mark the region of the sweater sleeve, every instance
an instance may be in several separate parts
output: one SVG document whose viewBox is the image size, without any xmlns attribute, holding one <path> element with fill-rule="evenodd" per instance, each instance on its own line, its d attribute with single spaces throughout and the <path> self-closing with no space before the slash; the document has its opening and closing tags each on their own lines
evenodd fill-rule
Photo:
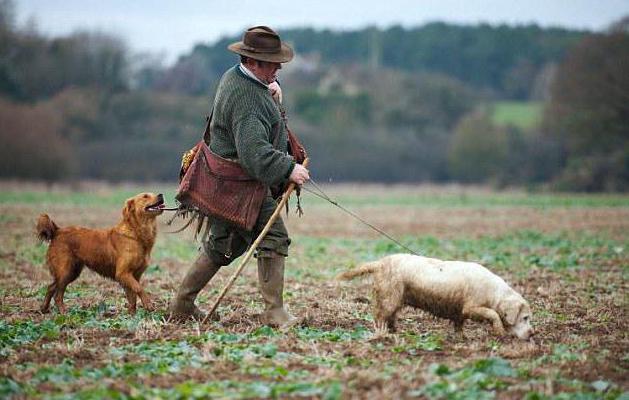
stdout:
<svg viewBox="0 0 629 400">
<path fill-rule="evenodd" d="M 284 182 L 293 170 L 294 164 L 292 157 L 275 149 L 269 141 L 267 137 L 267 129 L 262 121 L 253 113 L 243 116 L 243 117 L 234 123 L 233 131 L 235 143 L 239 161 L 244 169 L 254 178 L 269 186 L 280 184 Z"/>
</svg>

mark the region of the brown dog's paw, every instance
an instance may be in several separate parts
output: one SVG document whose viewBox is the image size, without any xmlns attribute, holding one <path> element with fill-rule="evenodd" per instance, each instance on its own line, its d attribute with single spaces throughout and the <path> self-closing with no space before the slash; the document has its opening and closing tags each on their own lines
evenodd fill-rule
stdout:
<svg viewBox="0 0 629 400">
<path fill-rule="evenodd" d="M 145 310 L 150 312 L 155 310 L 154 309 L 153 302 L 148 294 L 144 293 L 143 292 L 140 296 L 141 304 Z"/>
</svg>

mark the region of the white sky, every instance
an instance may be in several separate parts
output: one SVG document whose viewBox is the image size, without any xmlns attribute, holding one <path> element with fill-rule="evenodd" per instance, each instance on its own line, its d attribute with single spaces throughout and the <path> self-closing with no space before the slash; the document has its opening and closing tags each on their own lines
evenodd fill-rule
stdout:
<svg viewBox="0 0 629 400">
<path fill-rule="evenodd" d="M 414 0 L 372 0 L 352 1 L 330 0 L 308 1 L 286 0 L 177 0 L 15 0 L 18 23 L 22 24 L 33 18 L 40 32 L 53 36 L 60 36 L 79 29 L 98 30 L 117 34 L 124 38 L 134 52 L 162 53 L 168 63 L 175 60 L 178 55 L 190 51 L 194 44 L 212 42 L 224 35 L 240 34 L 246 27 L 261 24 L 268 25 L 281 32 L 282 28 L 303 27 L 326 28 L 344 30 L 373 25 L 385 28 L 395 24 L 411 27 L 432 21 L 472 24 L 480 22 L 518 24 L 536 23 L 540 25 L 601 30 L 614 21 L 629 14 L 629 0 Z"/>
</svg>

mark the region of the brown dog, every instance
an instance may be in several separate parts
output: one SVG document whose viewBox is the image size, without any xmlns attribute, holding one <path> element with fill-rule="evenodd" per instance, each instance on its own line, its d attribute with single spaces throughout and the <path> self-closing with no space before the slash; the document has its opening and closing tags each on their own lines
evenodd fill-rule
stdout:
<svg viewBox="0 0 629 400">
<path fill-rule="evenodd" d="M 155 241 L 157 231 L 155 218 L 163 212 L 164 202 L 162 194 L 142 193 L 127 200 L 122 213 L 122 220 L 112 229 L 91 229 L 74 226 L 59 228 L 46 214 L 42 214 L 37 221 L 37 235 L 40 240 L 50 242 L 46 257 L 48 267 L 54 280 L 48 287 L 41 311 L 48 312 L 53 295 L 59 312 L 64 314 L 65 310 L 63 299 L 65 288 L 78 277 L 85 265 L 104 277 L 116 280 L 123 286 L 128 302 L 129 313 L 135 313 L 137 296 L 139 296 L 145 309 L 151 310 L 150 301 L 139 282 L 141 276 L 147 268 L 151 251 Z"/>
</svg>

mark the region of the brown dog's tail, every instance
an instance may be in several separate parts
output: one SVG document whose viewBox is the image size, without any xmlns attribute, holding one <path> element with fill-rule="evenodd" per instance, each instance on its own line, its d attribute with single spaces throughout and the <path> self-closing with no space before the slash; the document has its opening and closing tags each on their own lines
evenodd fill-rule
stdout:
<svg viewBox="0 0 629 400">
<path fill-rule="evenodd" d="M 41 241 L 51 241 L 54 237 L 59 228 L 50 217 L 46 214 L 41 214 L 38 219 L 36 228 L 36 232 L 37 238 Z"/>
<path fill-rule="evenodd" d="M 358 267 L 340 274 L 335 278 L 338 280 L 350 280 L 355 278 L 361 276 L 374 273 L 379 267 L 380 269 L 381 261 L 374 261 L 363 264 Z"/>
</svg>

